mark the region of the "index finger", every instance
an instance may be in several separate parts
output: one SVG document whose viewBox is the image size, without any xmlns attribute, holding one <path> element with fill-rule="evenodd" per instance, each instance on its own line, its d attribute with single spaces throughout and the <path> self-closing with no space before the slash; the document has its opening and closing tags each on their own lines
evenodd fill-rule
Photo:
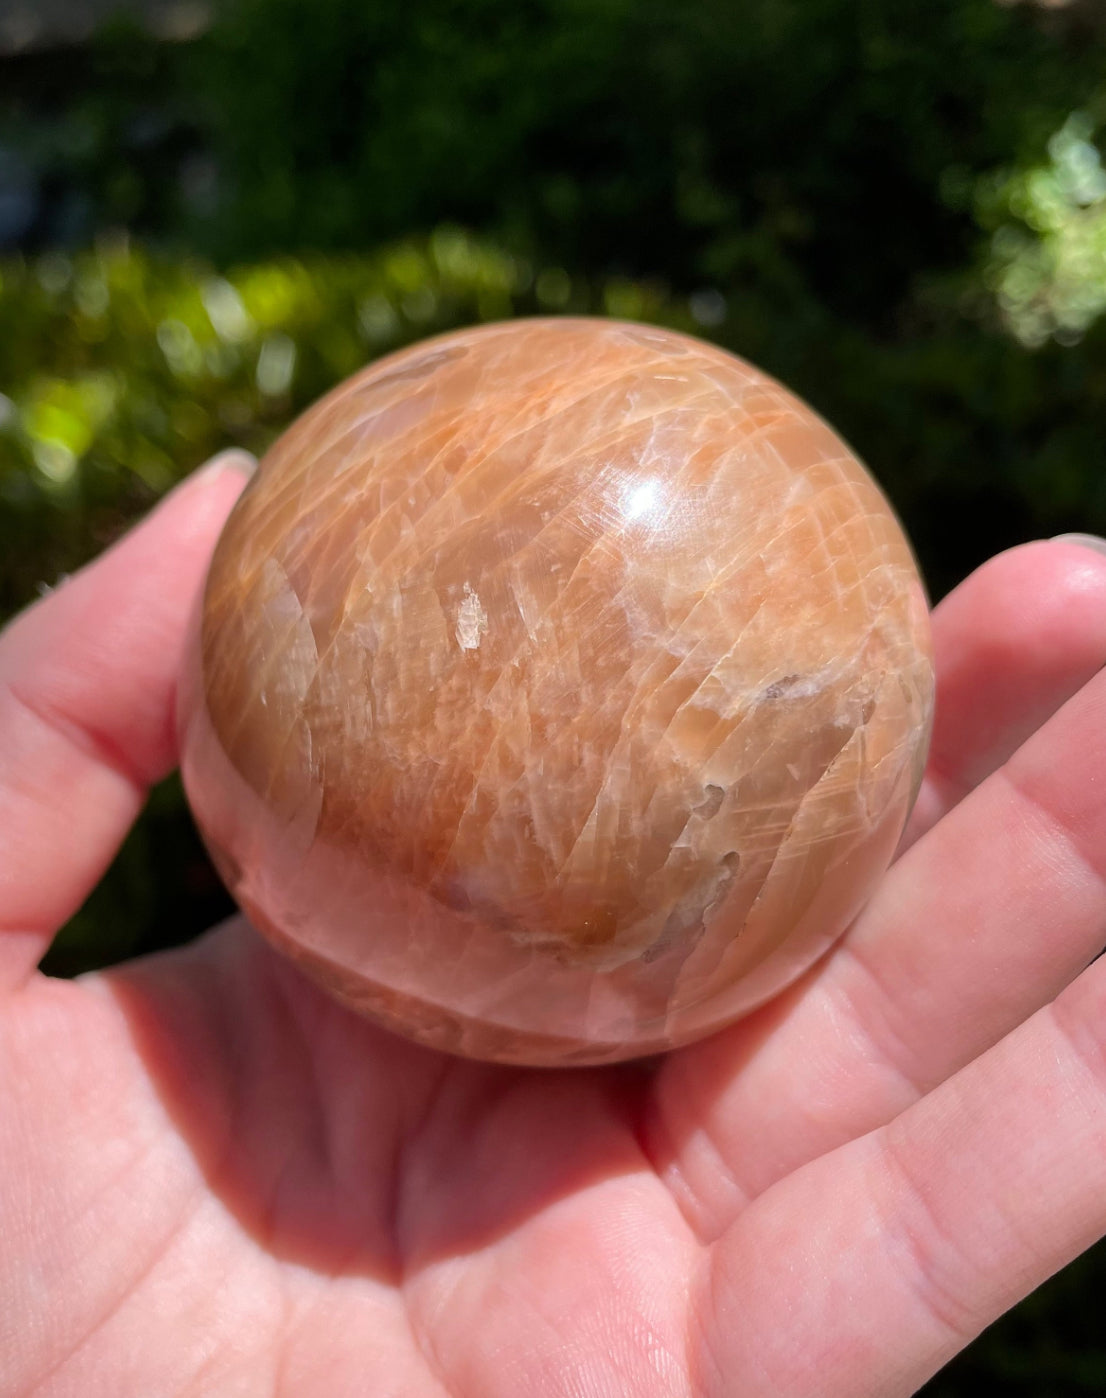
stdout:
<svg viewBox="0 0 1106 1398">
<path fill-rule="evenodd" d="M 169 772 L 174 762 L 173 705 L 187 623 L 218 533 L 253 464 L 248 454 L 227 452 L 176 490 L 137 528 L 102 557 L 17 618 L 0 637 L 0 991 L 25 983 L 58 927 L 79 907 L 107 866 L 142 805 L 148 786 Z"/>
<path fill-rule="evenodd" d="M 932 618 L 937 676 L 936 722 L 925 777 L 899 850 L 900 854 L 1002 764 L 1106 663 L 1106 548 L 1068 538 L 1022 544 L 993 558 L 979 568 L 938 605 Z"/>
</svg>

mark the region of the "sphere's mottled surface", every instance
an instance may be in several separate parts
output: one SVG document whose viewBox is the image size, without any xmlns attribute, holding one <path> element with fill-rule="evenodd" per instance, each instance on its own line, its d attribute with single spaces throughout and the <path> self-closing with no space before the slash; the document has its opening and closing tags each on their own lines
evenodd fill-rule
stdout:
<svg viewBox="0 0 1106 1398">
<path fill-rule="evenodd" d="M 371 366 L 307 412 L 275 446 L 231 517 L 216 551 L 181 700 L 183 771 L 193 809 L 237 900 L 271 939 L 349 1004 L 422 1041 L 476 1057 L 549 1064 L 608 1061 L 675 1046 L 714 1030 L 772 995 L 820 955 L 857 912 L 891 857 L 919 780 L 930 722 L 933 680 L 925 599 L 907 543 L 878 489 L 834 433 L 788 392 L 741 360 L 673 332 L 610 322 L 562 319 L 487 326 L 417 346 Z"/>
</svg>

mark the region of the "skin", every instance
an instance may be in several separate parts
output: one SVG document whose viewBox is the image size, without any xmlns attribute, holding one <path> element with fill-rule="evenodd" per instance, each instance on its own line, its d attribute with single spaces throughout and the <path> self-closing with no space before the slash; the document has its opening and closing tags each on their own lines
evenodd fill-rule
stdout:
<svg viewBox="0 0 1106 1398">
<path fill-rule="evenodd" d="M 112 551 L 18 618 L 0 640 L 0 1239 L 0 1394 L 7 1395 L 261 1395 L 468 1398 L 909 1394 L 993 1319 L 1106 1231 L 1106 959 L 1099 961 L 1106 907 L 1106 556 L 1068 542 L 1029 544 L 990 561 L 937 608 L 938 722 L 929 772 L 900 857 L 839 947 L 777 1001 L 723 1034 L 651 1064 L 591 1071 L 529 1072 L 449 1060 L 395 1039 L 329 1002 L 237 919 L 185 949 L 63 984 L 34 969 L 53 933 L 95 885 L 154 782 L 174 766 L 173 691 L 187 613 L 246 463 L 230 457 L 190 480 Z"/>
</svg>

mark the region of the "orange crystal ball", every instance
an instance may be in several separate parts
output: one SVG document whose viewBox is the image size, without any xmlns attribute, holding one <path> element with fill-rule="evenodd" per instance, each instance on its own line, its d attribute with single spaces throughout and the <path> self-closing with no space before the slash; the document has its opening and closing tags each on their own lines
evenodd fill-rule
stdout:
<svg viewBox="0 0 1106 1398">
<path fill-rule="evenodd" d="M 352 1007 L 421 1042 L 474 1057 L 528 1064 L 598 1063 L 666 1050 L 716 1030 L 777 993 L 831 945 L 858 911 L 889 863 L 920 780 L 932 713 L 933 677 L 926 600 L 907 541 L 879 489 L 827 425 L 781 386 L 738 358 L 674 332 L 608 321 L 559 319 L 493 325 L 444 336 L 376 362 L 311 408 L 273 447 L 230 518 L 214 556 L 181 695 L 182 770 L 194 813 L 231 891 L 254 923 L 301 967 Z"/>
</svg>

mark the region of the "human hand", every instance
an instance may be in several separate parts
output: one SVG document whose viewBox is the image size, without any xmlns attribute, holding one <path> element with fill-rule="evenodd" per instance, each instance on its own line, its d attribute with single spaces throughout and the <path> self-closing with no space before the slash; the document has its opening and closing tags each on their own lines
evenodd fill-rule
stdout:
<svg viewBox="0 0 1106 1398">
<path fill-rule="evenodd" d="M 451 1060 L 394 1038 L 330 1002 L 237 918 L 189 947 L 68 983 L 34 971 L 51 936 L 94 886 L 154 781 L 173 765 L 173 696 L 188 611 L 241 476 L 232 466 L 191 479 L 113 551 L 20 617 L 0 639 L 0 1395 L 96 1398 L 249 1395 L 506 1398 L 908 1394 L 1001 1312 L 1106 1231 L 1106 959 L 1091 966 L 1106 927 L 1106 615 L 1106 558 L 1071 543 L 1032 544 L 991 561 L 936 610 L 940 711 L 930 767 L 902 854 L 847 937 L 795 987 L 731 1030 L 648 1065 L 543 1073 Z"/>
</svg>

